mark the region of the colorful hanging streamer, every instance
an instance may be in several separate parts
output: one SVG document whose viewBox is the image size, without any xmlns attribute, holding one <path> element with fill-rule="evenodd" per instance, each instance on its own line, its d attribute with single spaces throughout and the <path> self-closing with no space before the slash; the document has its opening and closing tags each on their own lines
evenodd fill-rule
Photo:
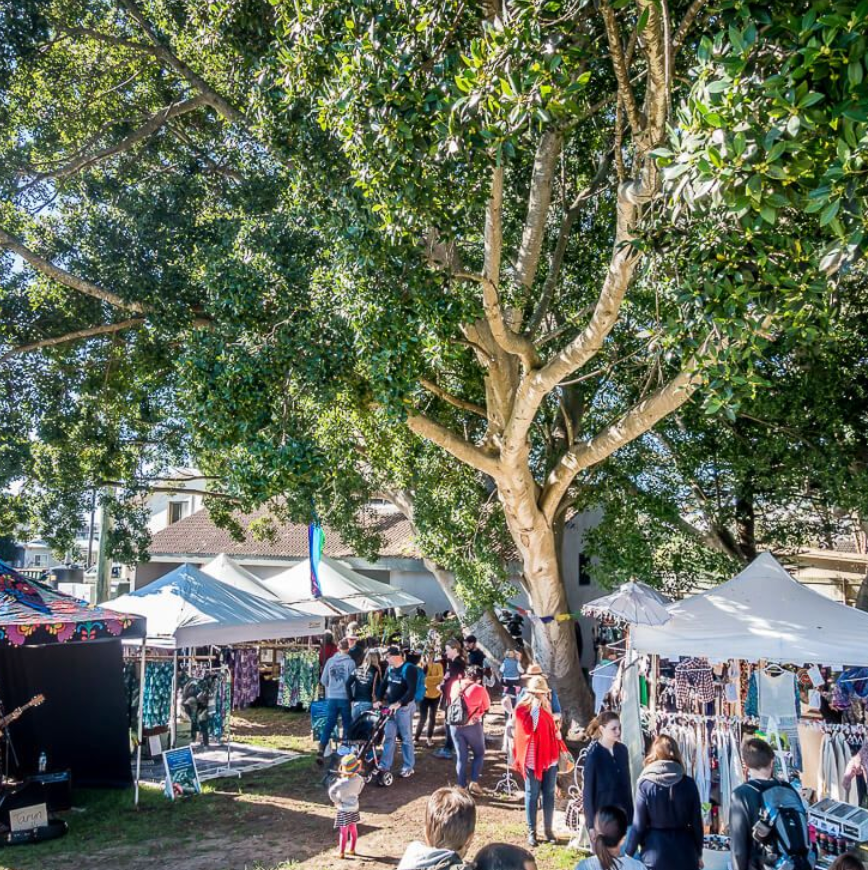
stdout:
<svg viewBox="0 0 868 870">
<path fill-rule="evenodd" d="M 319 577 L 318 570 L 324 547 L 324 533 L 322 528 L 317 521 L 309 525 L 309 551 L 310 571 L 311 593 L 315 599 L 322 596 L 322 592 Z"/>
</svg>

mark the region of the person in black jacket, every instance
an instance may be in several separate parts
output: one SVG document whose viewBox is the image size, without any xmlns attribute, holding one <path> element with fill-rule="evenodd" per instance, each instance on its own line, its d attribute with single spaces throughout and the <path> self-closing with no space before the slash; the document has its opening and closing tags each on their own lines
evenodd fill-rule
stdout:
<svg viewBox="0 0 868 870">
<path fill-rule="evenodd" d="M 383 753 L 380 760 L 380 770 L 390 771 L 394 759 L 396 744 L 396 737 L 400 732 L 403 761 L 401 776 L 405 778 L 413 776 L 415 759 L 412 726 L 415 709 L 415 696 L 419 669 L 414 665 L 405 662 L 400 647 L 390 646 L 387 651 L 389 667 L 379 686 L 377 694 L 378 700 L 373 704 L 378 709 L 384 702 L 393 714 L 385 726 Z"/>
<path fill-rule="evenodd" d="M 675 741 L 667 735 L 660 735 L 655 738 L 638 782 L 633 823 L 624 852 L 631 856 L 641 848 L 641 860 L 649 870 L 697 870 L 701 867 L 703 844 L 703 823 L 700 799 L 697 787 L 693 779 L 685 774 L 682 757 Z"/>
<path fill-rule="evenodd" d="M 752 736 L 742 742 L 741 750 L 742 760 L 749 773 L 748 781 L 733 791 L 730 812 L 730 845 L 733 870 L 765 870 L 761 846 L 753 839 L 753 828 L 759 818 L 762 807 L 762 791 L 776 785 L 792 788 L 789 784 L 774 778 L 774 751 L 767 741 Z"/>
<path fill-rule="evenodd" d="M 594 741 L 588 751 L 584 767 L 583 796 L 585 818 L 589 831 L 593 830 L 594 821 L 598 809 L 604 806 L 616 806 L 621 808 L 628 818 L 632 818 L 634 809 L 628 750 L 620 741 L 621 725 L 618 714 L 612 711 L 604 711 L 589 724 L 586 732 Z"/>
</svg>

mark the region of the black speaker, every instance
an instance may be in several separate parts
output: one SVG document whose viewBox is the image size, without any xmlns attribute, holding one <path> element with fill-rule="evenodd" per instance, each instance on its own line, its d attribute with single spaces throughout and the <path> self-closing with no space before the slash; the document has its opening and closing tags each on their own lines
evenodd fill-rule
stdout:
<svg viewBox="0 0 868 870">
<path fill-rule="evenodd" d="M 47 772 L 26 777 L 25 784 L 38 783 L 44 787 L 45 799 L 49 812 L 56 812 L 68 810 L 72 807 L 72 782 L 71 771 Z"/>
</svg>

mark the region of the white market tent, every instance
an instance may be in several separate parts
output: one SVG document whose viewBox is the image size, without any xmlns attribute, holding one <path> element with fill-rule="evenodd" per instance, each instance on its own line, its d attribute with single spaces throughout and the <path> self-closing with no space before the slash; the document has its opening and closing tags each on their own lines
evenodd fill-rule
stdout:
<svg viewBox="0 0 868 870">
<path fill-rule="evenodd" d="M 340 562 L 323 556 L 319 564 L 318 573 L 322 597 L 314 598 L 311 592 L 310 573 L 310 561 L 306 560 L 273 577 L 261 581 L 265 586 L 279 597 L 281 601 L 302 610 L 332 615 L 336 612 L 347 614 L 372 612 L 391 608 L 416 607 L 425 604 L 422 600 L 402 590 L 359 574 Z M 330 610 L 311 610 L 311 608 L 334 608 Z"/>
<path fill-rule="evenodd" d="M 631 631 L 631 645 L 637 652 L 655 654 L 662 657 L 699 656 L 718 662 L 734 658 L 755 662 L 765 660 L 779 663 L 868 666 L 868 613 L 840 604 L 802 585 L 791 576 L 770 553 L 763 553 L 733 579 L 713 589 L 669 605 L 670 620 L 663 626 L 637 625 Z"/>
<path fill-rule="evenodd" d="M 147 620 L 147 645 L 172 649 L 210 645 L 219 646 L 273 639 L 318 635 L 324 631 L 324 619 L 292 609 L 279 602 L 266 600 L 225 584 L 192 565 L 185 563 L 142 589 L 105 603 L 107 609 L 144 616 Z"/>
<path fill-rule="evenodd" d="M 260 578 L 240 565 L 225 553 L 221 553 L 209 562 L 202 566 L 200 570 L 223 583 L 243 592 L 251 594 L 264 599 L 276 602 L 280 601 L 279 597 L 265 586 Z"/>
</svg>

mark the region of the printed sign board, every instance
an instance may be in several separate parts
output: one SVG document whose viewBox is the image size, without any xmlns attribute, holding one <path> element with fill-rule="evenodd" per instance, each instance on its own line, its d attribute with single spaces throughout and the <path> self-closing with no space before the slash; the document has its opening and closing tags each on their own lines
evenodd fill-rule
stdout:
<svg viewBox="0 0 868 870">
<path fill-rule="evenodd" d="M 183 796 L 201 793 L 201 787 L 191 746 L 163 752 L 163 757 L 166 773 L 165 790 L 166 796 L 172 799 Z"/>
</svg>

